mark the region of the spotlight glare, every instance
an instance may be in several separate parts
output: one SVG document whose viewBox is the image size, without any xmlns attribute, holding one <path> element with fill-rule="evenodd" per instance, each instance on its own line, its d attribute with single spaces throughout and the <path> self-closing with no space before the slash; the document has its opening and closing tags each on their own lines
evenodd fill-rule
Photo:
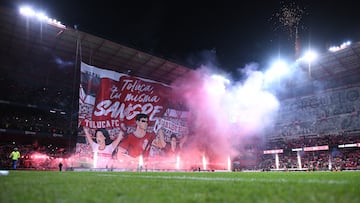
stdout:
<svg viewBox="0 0 360 203">
<path fill-rule="evenodd" d="M 41 12 L 37 13 L 35 15 L 37 18 L 38 19 L 41 21 L 45 21 L 49 18 L 43 13 Z"/>
<path fill-rule="evenodd" d="M 49 23 L 47 24 L 52 25 L 59 28 L 64 29 L 67 27 L 61 23 L 62 22 L 55 20 L 57 19 L 52 19 L 47 16 L 46 16 L 44 12 L 37 12 L 30 7 L 28 6 L 21 6 L 19 10 L 20 14 L 27 17 L 34 17 L 38 19 L 39 21 Z"/>
<path fill-rule="evenodd" d="M 316 59 L 317 57 L 317 55 L 314 51 L 310 50 L 307 52 L 306 52 L 303 58 L 303 59 L 309 63 L 310 63 Z"/>
<path fill-rule="evenodd" d="M 22 15 L 30 17 L 35 16 L 35 12 L 32 8 L 28 6 L 23 6 L 25 7 L 21 7 L 19 10 Z"/>
<path fill-rule="evenodd" d="M 343 49 L 351 45 L 351 41 L 347 41 L 343 43 L 339 46 L 333 46 L 329 48 L 330 53 L 331 52 L 335 52 Z"/>
<path fill-rule="evenodd" d="M 301 58 L 297 59 L 297 62 L 301 63 L 304 62 L 309 64 L 315 61 L 318 56 L 318 55 L 315 51 L 311 50 L 308 50 Z"/>
<path fill-rule="evenodd" d="M 289 71 L 288 65 L 284 61 L 280 60 L 274 62 L 272 66 L 265 72 L 265 81 L 270 82 L 276 79 L 276 78 L 280 78 L 288 73 Z"/>
</svg>

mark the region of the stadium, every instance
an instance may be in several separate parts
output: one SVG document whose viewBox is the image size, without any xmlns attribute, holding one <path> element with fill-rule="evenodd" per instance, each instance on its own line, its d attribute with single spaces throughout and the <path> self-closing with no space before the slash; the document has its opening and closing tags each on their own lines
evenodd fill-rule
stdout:
<svg viewBox="0 0 360 203">
<path fill-rule="evenodd" d="M 204 67 L 189 68 L 179 63 L 110 41 L 62 24 L 49 18 L 39 18 L 8 8 L 0 7 L 1 96 L 0 101 L 0 178 L 0 202 L 219 202 L 359 202 L 360 136 L 359 110 L 360 106 L 360 42 L 344 43 L 318 55 L 315 61 L 307 61 L 305 56 L 295 58 L 285 66 L 276 66 L 257 71 L 251 66 L 247 67 L 243 79 L 232 81 Z M 133 155 L 130 149 L 123 150 L 125 139 L 136 132 L 139 125 L 147 127 L 144 132 L 155 135 L 143 147 L 150 152 Z M 15 147 L 20 149 L 21 157 L 16 170 L 12 170 L 8 156 Z M 92 147 L 101 145 L 112 146 L 110 153 L 106 154 Z M 146 113 L 148 117 L 137 118 L 138 113 Z M 100 130 L 103 137 L 97 135 Z"/>
<path fill-rule="evenodd" d="M 19 168 L 41 170 L 56 170 L 59 162 L 64 162 L 64 167 L 68 170 L 147 170 L 164 171 L 168 170 L 187 171 L 199 170 L 203 171 L 231 171 L 254 170 L 258 171 L 285 170 L 305 171 L 310 170 L 358 170 L 360 166 L 359 159 L 360 136 L 359 107 L 359 63 L 360 43 L 355 43 L 342 45 L 318 56 L 317 60 L 310 63 L 301 58 L 296 59 L 289 67 L 293 73 L 277 79 L 276 83 L 266 82 L 266 92 L 277 98 L 280 107 L 275 110 L 277 114 L 274 122 L 261 121 L 261 127 L 252 121 L 246 121 L 234 112 L 231 116 L 216 114 L 223 120 L 221 128 L 223 134 L 230 134 L 222 140 L 216 140 L 212 134 L 203 130 L 209 126 L 195 127 L 203 123 L 191 120 L 199 107 L 183 99 L 174 91 L 169 93 L 168 88 L 181 89 L 195 99 L 202 99 L 182 84 L 192 79 L 203 82 L 204 73 L 156 56 L 97 37 L 81 31 L 48 21 L 44 23 L 28 17 L 21 16 L 18 11 L 1 8 L 2 75 L 1 84 L 2 89 L 1 108 L 2 113 L 1 132 L 2 151 L 9 154 L 15 145 L 24 150 Z M 161 112 L 163 117 L 149 124 L 165 131 L 165 142 L 170 143 L 170 133 L 176 133 L 178 141 L 185 137 L 188 154 L 183 151 L 180 166 L 179 159 L 169 160 L 155 157 L 144 166 L 139 159 L 121 160 L 127 164 L 112 163 L 103 165 L 95 163 L 82 129 L 84 125 L 91 128 L 110 128 L 110 136 L 115 137 L 116 127 L 128 133 L 134 130 L 133 123 L 125 114 L 135 101 L 152 100 L 128 94 L 126 99 L 133 102 L 123 103 L 115 110 L 121 112 L 116 121 L 117 125 L 111 124 L 99 126 L 102 121 L 96 121 L 92 115 L 99 91 L 104 91 L 102 82 L 97 77 L 115 77 L 110 75 L 139 79 L 146 84 L 156 84 L 159 95 L 151 97 L 166 97 L 166 104 L 156 104 L 168 108 Z M 217 80 L 208 85 L 217 88 L 225 84 L 226 91 L 235 87 Z M 273 119 L 270 115 L 274 109 L 268 109 L 257 116 Z M 202 134 L 209 134 L 206 139 L 211 142 L 198 141 Z M 2 167 L 6 169 L 8 160 L 2 156 Z M 229 105 L 243 113 L 242 106 Z M 263 72 L 264 77 L 270 76 L 271 69 Z M 209 119 L 214 125 L 218 125 L 217 120 Z M 247 130 L 238 131 L 239 125 Z M 218 127 L 214 127 L 213 131 L 218 134 Z M 219 146 L 213 147 L 214 141 Z M 226 139 L 232 140 L 229 144 Z M 196 115 L 198 119 L 203 117 Z"/>
</svg>

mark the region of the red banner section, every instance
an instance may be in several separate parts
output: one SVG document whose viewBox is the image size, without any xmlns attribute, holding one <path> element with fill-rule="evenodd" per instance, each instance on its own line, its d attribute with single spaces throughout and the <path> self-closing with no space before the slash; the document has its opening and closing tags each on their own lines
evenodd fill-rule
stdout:
<svg viewBox="0 0 360 203">
<path fill-rule="evenodd" d="M 169 107 L 169 99 L 166 95 L 170 95 L 171 88 L 169 86 L 149 80 L 130 76 L 111 71 L 96 68 L 82 63 L 81 68 L 80 102 L 80 125 L 95 129 L 96 128 L 116 128 L 121 127 L 122 124 L 129 125 L 133 125 L 134 117 L 139 113 L 144 113 L 149 116 L 150 126 L 154 125 L 157 119 L 163 117 L 164 113 Z"/>
</svg>

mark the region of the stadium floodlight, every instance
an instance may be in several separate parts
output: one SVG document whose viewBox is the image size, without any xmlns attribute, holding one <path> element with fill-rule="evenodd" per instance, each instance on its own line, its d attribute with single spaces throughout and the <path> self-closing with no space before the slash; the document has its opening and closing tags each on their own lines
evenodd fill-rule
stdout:
<svg viewBox="0 0 360 203">
<path fill-rule="evenodd" d="M 32 17 L 36 15 L 35 11 L 30 7 L 26 6 L 22 7 L 20 7 L 19 12 L 20 10 L 20 14 L 21 14 L 28 17 Z"/>
<path fill-rule="evenodd" d="M 334 52 L 341 50 L 351 45 L 351 41 L 347 41 L 343 43 L 339 46 L 333 46 L 329 48 L 329 51 Z"/>
<path fill-rule="evenodd" d="M 317 58 L 317 53 L 312 50 L 308 50 L 305 54 L 303 58 L 306 62 L 311 63 Z"/>
<path fill-rule="evenodd" d="M 37 19 L 41 21 L 45 21 L 49 19 L 46 15 L 46 14 L 42 12 L 37 12 L 39 13 L 35 13 L 37 14 L 35 15 Z"/>
<path fill-rule="evenodd" d="M 41 22 L 45 22 L 48 24 L 59 28 L 64 29 L 67 27 L 60 22 L 55 19 L 50 18 L 43 12 L 38 12 L 34 10 L 29 6 L 21 6 L 19 9 L 20 14 L 26 17 L 33 18 L 33 17 L 38 19 Z"/>
<path fill-rule="evenodd" d="M 307 51 L 304 57 L 305 61 L 307 61 L 308 65 L 308 72 L 310 79 L 311 77 L 311 63 L 317 58 L 317 54 L 314 51 L 310 50 L 308 51 Z"/>
<path fill-rule="evenodd" d="M 298 59 L 299 62 L 303 61 L 307 63 L 308 65 L 308 74 L 310 78 L 311 76 L 311 65 L 316 59 L 318 55 L 314 50 L 308 50 L 304 55 L 304 56 Z"/>
<path fill-rule="evenodd" d="M 280 59 L 276 61 L 271 65 L 271 66 L 264 74 L 264 79 L 266 83 L 268 83 L 280 78 L 285 75 L 289 72 L 288 64 L 284 61 Z"/>
</svg>

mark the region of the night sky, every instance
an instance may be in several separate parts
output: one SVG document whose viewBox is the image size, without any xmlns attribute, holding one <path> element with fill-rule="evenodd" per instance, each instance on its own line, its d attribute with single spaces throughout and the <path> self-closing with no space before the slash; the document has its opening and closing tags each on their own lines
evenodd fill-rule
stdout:
<svg viewBox="0 0 360 203">
<path fill-rule="evenodd" d="M 192 68 L 196 68 L 203 64 L 211 63 L 226 71 L 233 72 L 251 62 L 256 62 L 264 66 L 273 58 L 279 56 L 291 57 L 294 53 L 294 39 L 282 28 L 278 18 L 274 16 L 282 8 L 291 5 L 286 1 L 265 0 L 239 1 L 231 3 L 225 1 L 197 3 L 190 1 L 173 2 L 127 1 L 70 1 L 66 0 L 22 1 L 17 0 L 7 4 L 11 6 L 16 6 L 22 3 L 27 3 L 37 10 L 45 10 L 50 17 L 55 18 L 70 28 L 76 25 L 79 30 L 140 50 L 153 55 L 161 57 Z M 360 13 L 355 5 L 354 1 L 321 1 L 308 0 L 304 1 L 295 1 L 297 6 L 304 11 L 298 25 L 302 51 L 310 46 L 321 52 L 325 52 L 330 45 L 338 45 L 347 39 L 357 43 L 360 37 Z"/>
</svg>

